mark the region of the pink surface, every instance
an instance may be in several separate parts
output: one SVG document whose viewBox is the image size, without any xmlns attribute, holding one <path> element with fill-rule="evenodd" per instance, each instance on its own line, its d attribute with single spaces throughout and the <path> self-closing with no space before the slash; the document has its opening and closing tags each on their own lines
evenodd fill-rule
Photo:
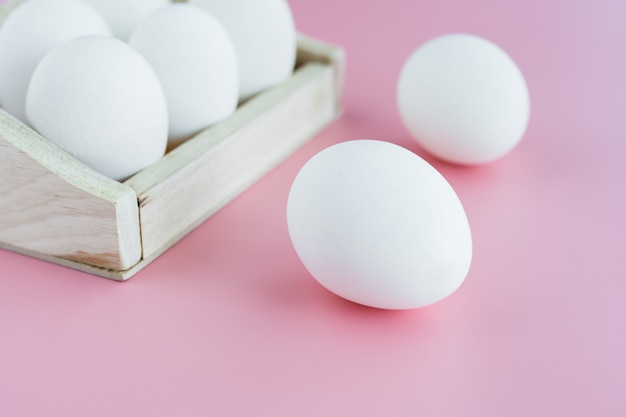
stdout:
<svg viewBox="0 0 626 417">
<path fill-rule="evenodd" d="M 371 2 L 340 0 L 290 0 L 299 30 L 344 46 L 349 54 L 344 116 L 287 161 L 135 277 L 122 285 L 0 250 L 0 416 L 382 416 L 626 416 L 626 187 L 624 109 L 626 62 L 626 3 L 620 1 L 577 2 L 532 0 L 512 3 L 493 0 L 421 2 L 402 0 Z M 395 83 L 403 61 L 414 48 L 431 37 L 450 32 L 470 32 L 490 39 L 509 52 L 526 75 L 533 109 L 528 133 L 518 148 L 502 160 L 480 168 L 461 168 L 430 159 L 456 190 L 465 206 L 474 235 L 475 259 L 465 284 L 448 299 L 425 309 L 401 312 L 380 311 L 345 302 L 320 287 L 307 273 L 293 252 L 286 229 L 285 202 L 293 178 L 306 159 L 325 147 L 348 139 L 369 138 L 393 141 L 423 155 L 403 127 L 395 107 Z"/>
</svg>

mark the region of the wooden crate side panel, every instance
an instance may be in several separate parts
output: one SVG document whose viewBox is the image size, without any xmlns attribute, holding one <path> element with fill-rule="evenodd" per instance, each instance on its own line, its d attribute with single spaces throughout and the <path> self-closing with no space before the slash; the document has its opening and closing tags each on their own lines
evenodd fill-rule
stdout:
<svg viewBox="0 0 626 417">
<path fill-rule="evenodd" d="M 155 168 L 164 172 L 143 172 L 124 183 L 136 189 L 139 198 L 144 259 L 149 259 L 161 253 L 276 165 L 336 116 L 334 71 L 331 66 L 315 63 L 309 63 L 300 68 L 291 79 L 279 86 L 247 102 L 229 119 L 208 129 L 169 154 Z"/>
<path fill-rule="evenodd" d="M 308 36 L 300 33 L 298 35 L 298 51 L 296 64 L 299 65 L 310 62 L 318 62 L 329 65 L 333 68 L 335 87 L 335 103 L 337 112 L 340 113 L 342 109 L 342 105 L 345 71 L 345 51 L 341 48 L 337 46 Z"/>
<path fill-rule="evenodd" d="M 113 269 L 128 269 L 137 262 L 141 255 L 141 246 L 136 195 L 132 189 L 96 173 L 5 112 L 0 109 L 0 241 L 6 249 L 18 248 L 23 252 L 43 258 L 53 257 Z"/>
<path fill-rule="evenodd" d="M 0 242 L 0 249 L 6 250 L 21 254 L 29 257 L 56 264 L 64 267 L 69 268 L 93 275 L 118 281 L 123 281 L 133 275 L 134 268 L 137 264 L 129 269 L 123 270 L 117 270 L 88 264 L 37 252 L 14 246 L 4 242 Z"/>
</svg>

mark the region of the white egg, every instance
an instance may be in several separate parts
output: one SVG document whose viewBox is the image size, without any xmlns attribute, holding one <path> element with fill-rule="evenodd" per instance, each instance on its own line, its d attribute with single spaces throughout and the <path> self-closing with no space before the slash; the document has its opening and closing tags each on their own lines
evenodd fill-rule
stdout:
<svg viewBox="0 0 626 417">
<path fill-rule="evenodd" d="M 104 19 L 91 7 L 78 0 L 29 0 L 15 9 L 6 19 L 0 28 L 0 105 L 7 111 L 23 122 L 27 122 L 25 114 L 25 102 L 27 87 L 35 67 L 46 54 L 58 44 L 73 38 L 85 35 L 110 35 L 110 31 Z"/>
<path fill-rule="evenodd" d="M 460 164 L 478 164 L 490 162 L 507 154 L 520 142 L 528 125 L 530 110 L 529 94 L 523 75 L 513 60 L 499 47 L 487 40 L 476 36 L 464 34 L 450 34 L 433 39 L 420 46 L 409 58 L 402 69 L 397 88 L 398 107 L 405 125 L 417 141 L 428 151 L 441 159 Z"/>
<path fill-rule="evenodd" d="M 161 8 L 172 3 L 168 0 L 83 0 L 97 9 L 109 24 L 113 32 L 113 35 L 124 41 L 128 39 L 135 27 L 144 19 Z"/>
<path fill-rule="evenodd" d="M 236 55 L 231 40 L 221 24 L 214 18 L 203 10 L 193 6 L 184 4 L 175 4 L 160 10 L 143 21 L 133 33 L 129 41 L 130 45 L 140 52 L 153 67 L 163 86 L 168 107 L 170 144 L 176 146 L 181 140 L 206 127 L 231 115 L 237 107 L 239 90 L 238 68 Z"/>
<path fill-rule="evenodd" d="M 33 126 L 45 137 L 93 169 L 116 180 L 121 180 L 162 158 L 167 142 L 168 118 L 164 95 L 156 75 L 145 59 L 131 47 L 116 38 L 97 36 L 88 36 L 71 40 L 55 48 L 40 62 L 33 75 L 27 94 L 26 112 Z"/>
<path fill-rule="evenodd" d="M 286 0 L 190 0 L 190 3 L 200 7 L 216 17 L 224 26 L 232 38 L 237 54 L 240 70 L 240 97 L 244 99 L 285 80 L 292 74 L 295 65 L 296 49 L 296 33 L 292 13 Z"/>
<path fill-rule="evenodd" d="M 371 140 L 357 140 L 341 143 L 327 148 L 310 159 L 297 174 L 288 196 L 287 213 L 288 231 L 296 252 L 306 268 L 320 284 L 339 296 L 360 304 L 385 309 L 407 309 L 425 306 L 445 298 L 459 287 L 468 273 L 472 255 L 471 233 L 463 207 L 449 183 L 430 165 L 417 155 L 399 146 L 387 142 Z"/>
</svg>

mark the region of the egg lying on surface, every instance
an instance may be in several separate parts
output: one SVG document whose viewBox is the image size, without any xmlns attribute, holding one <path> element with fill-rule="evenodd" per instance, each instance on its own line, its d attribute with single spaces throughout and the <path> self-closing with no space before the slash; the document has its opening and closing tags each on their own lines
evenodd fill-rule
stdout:
<svg viewBox="0 0 626 417">
<path fill-rule="evenodd" d="M 27 87 L 35 67 L 46 54 L 57 45 L 70 39 L 85 35 L 110 35 L 110 31 L 105 21 L 93 8 L 79 0 L 29 0 L 18 7 L 7 17 L 0 27 L 0 105 L 15 117 L 26 123 L 25 104 Z"/>
<path fill-rule="evenodd" d="M 122 40 L 126 41 L 129 37 L 136 26 L 144 19 L 161 8 L 170 5 L 170 0 L 83 0 L 91 5 L 98 10 L 108 23 L 112 30 L 114 36 Z"/>
<path fill-rule="evenodd" d="M 240 98 L 244 99 L 259 92 L 288 78 L 294 70 L 296 51 L 296 33 L 292 13 L 286 0 L 190 0 L 190 3 L 202 8 L 218 19 L 224 26 L 233 41 L 237 55 L 240 71 Z"/>
<path fill-rule="evenodd" d="M 479 164 L 493 161 L 510 152 L 522 138 L 528 125 L 530 109 L 529 93 L 523 76 L 516 64 L 503 50 L 491 42 L 476 36 L 464 34 L 451 34 L 432 39 L 421 46 L 409 57 L 402 70 L 397 86 L 398 107 L 405 125 L 420 145 L 435 156 L 453 163 L 466 164 Z"/>
<path fill-rule="evenodd" d="M 164 154 L 167 142 L 168 120 L 166 103 L 162 89 L 154 71 L 143 57 L 131 47 L 116 38 L 100 36 L 87 36 L 68 41 L 54 49 L 40 62 L 33 75 L 27 92 L 26 109 L 27 115 L 33 126 L 45 137 L 93 169 L 116 180 L 124 179 L 161 158 Z"/>
<path fill-rule="evenodd" d="M 169 127 L 170 145 L 176 146 L 181 140 L 216 122 L 229 116 L 236 110 L 239 92 L 238 64 L 234 48 L 228 35 L 220 23 L 205 11 L 187 4 L 177 4 L 163 8 L 143 21 L 132 34 L 129 44 L 142 54 L 153 67 L 163 87 L 169 112 Z"/>
<path fill-rule="evenodd" d="M 342 143 L 329 147 L 311 158 L 298 173 L 289 192 L 287 208 L 288 231 L 296 252 L 306 268 L 320 284 L 339 296 L 360 304 L 387 309 L 407 309 L 425 306 L 447 297 L 461 285 L 469 270 L 472 254 L 471 233 L 463 207 L 451 186 L 432 166 L 415 154 L 399 146 L 386 142 L 370 140 L 357 140 Z"/>
</svg>

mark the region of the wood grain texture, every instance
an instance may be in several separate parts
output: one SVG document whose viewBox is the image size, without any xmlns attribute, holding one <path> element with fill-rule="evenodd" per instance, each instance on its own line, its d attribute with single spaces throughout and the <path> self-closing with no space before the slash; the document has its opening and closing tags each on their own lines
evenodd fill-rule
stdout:
<svg viewBox="0 0 626 417">
<path fill-rule="evenodd" d="M 333 71 L 329 66 L 318 63 L 309 63 L 300 68 L 288 81 L 243 104 L 234 115 L 200 134 L 171 152 L 158 163 L 136 175 L 124 183 L 136 190 L 140 202 L 141 224 L 143 244 L 143 257 L 149 259 L 161 253 L 276 165 L 335 116 Z"/>
<path fill-rule="evenodd" d="M 7 248 L 17 248 L 32 254 L 40 254 L 115 270 L 128 269 L 140 259 L 141 247 L 136 194 L 131 188 L 100 175 L 72 157 L 5 112 L 0 110 L 0 246 Z"/>
</svg>

